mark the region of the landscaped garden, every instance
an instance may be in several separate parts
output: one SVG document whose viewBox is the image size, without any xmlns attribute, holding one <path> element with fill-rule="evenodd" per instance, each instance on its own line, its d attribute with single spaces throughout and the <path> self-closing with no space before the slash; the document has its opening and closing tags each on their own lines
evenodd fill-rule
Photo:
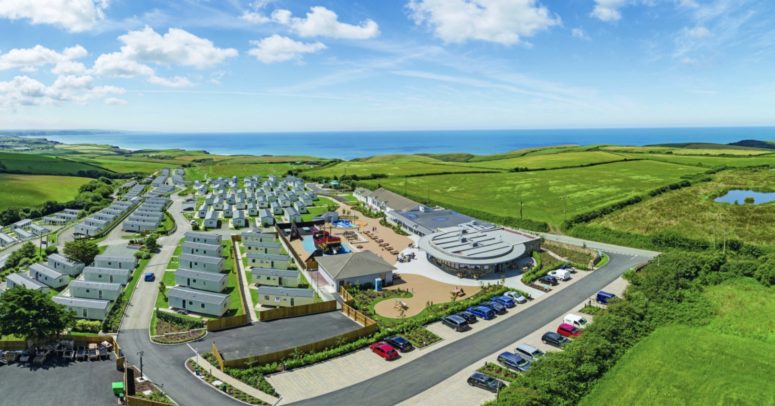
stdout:
<svg viewBox="0 0 775 406">
<path fill-rule="evenodd" d="M 232 397 L 248 404 L 261 406 L 268 405 L 267 403 L 243 392 L 225 383 L 221 383 L 217 388 Z M 214 383 L 217 379 L 209 373 L 207 369 L 203 368 L 192 360 L 187 360 L 186 365 L 187 369 L 192 372 L 206 382 L 207 384 L 215 386 Z"/>
</svg>

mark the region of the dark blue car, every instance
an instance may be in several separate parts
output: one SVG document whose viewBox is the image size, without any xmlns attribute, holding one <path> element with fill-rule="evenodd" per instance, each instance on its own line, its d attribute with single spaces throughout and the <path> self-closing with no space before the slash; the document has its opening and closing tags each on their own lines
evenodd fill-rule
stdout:
<svg viewBox="0 0 775 406">
<path fill-rule="evenodd" d="M 505 314 L 506 312 L 506 307 L 498 303 L 491 300 L 487 301 L 485 301 L 478 304 L 481 306 L 485 306 L 491 308 L 497 314 Z"/>
<path fill-rule="evenodd" d="M 604 304 L 608 304 L 609 300 L 616 298 L 615 294 L 603 291 L 599 291 L 596 296 L 596 299 L 597 303 Z"/>
<path fill-rule="evenodd" d="M 491 308 L 484 306 L 472 306 L 467 309 L 468 312 L 471 313 L 477 317 L 482 319 L 489 320 L 495 318 L 495 312 Z"/>
<path fill-rule="evenodd" d="M 519 371 L 525 372 L 530 369 L 531 364 L 528 360 L 516 354 L 508 352 L 503 352 L 498 356 L 497 361 L 509 368 Z"/>
<path fill-rule="evenodd" d="M 508 308 L 512 308 L 516 306 L 516 304 L 514 300 L 510 297 L 506 296 L 495 296 L 491 298 L 491 300 L 504 306 Z"/>
</svg>

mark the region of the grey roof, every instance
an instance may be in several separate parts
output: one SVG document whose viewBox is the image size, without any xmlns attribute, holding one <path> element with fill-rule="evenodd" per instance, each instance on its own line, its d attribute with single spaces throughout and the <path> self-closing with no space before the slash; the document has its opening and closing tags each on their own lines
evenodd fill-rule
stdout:
<svg viewBox="0 0 775 406">
<path fill-rule="evenodd" d="M 206 220 L 216 220 L 218 219 L 218 215 L 215 211 L 211 210 L 209 211 L 208 211 L 205 217 Z"/>
<path fill-rule="evenodd" d="M 254 276 L 266 276 L 281 277 L 286 278 L 299 277 L 300 273 L 296 270 L 288 270 L 269 268 L 251 268 L 251 271 Z"/>
<path fill-rule="evenodd" d="M 110 305 L 110 301 L 105 300 L 77 298 L 71 297 L 59 296 L 55 296 L 51 299 L 55 302 L 59 304 L 71 307 L 88 308 L 106 310 Z"/>
<path fill-rule="evenodd" d="M 438 229 L 452 227 L 473 221 L 475 219 L 452 210 L 444 209 L 430 209 L 425 206 L 418 206 L 411 210 L 399 211 L 393 212 L 392 215 L 401 219 L 410 224 L 413 223 L 423 227 L 431 232 Z"/>
<path fill-rule="evenodd" d="M 396 211 L 405 210 L 416 206 L 420 204 L 416 202 L 398 194 L 383 188 L 379 188 L 369 194 L 374 199 L 385 203 L 386 206 L 393 210 L 398 210 Z"/>
<path fill-rule="evenodd" d="M 227 274 L 223 273 L 218 273 L 180 268 L 176 272 L 176 276 L 186 277 L 200 279 L 217 282 L 220 282 L 227 278 Z"/>
<path fill-rule="evenodd" d="M 363 252 L 317 257 L 316 259 L 320 267 L 334 279 L 343 279 L 373 275 L 391 272 L 396 269 L 393 265 L 389 264 L 380 257 L 370 251 L 361 251 Z"/>
<path fill-rule="evenodd" d="M 168 297 L 173 297 L 185 300 L 198 301 L 196 302 L 220 305 L 228 300 L 228 295 L 224 294 L 209 292 L 193 289 L 182 287 L 174 287 L 169 289 L 167 293 Z"/>
<path fill-rule="evenodd" d="M 258 289 L 259 294 L 262 295 L 286 296 L 291 297 L 305 297 L 314 298 L 314 290 L 310 289 L 302 288 L 288 288 L 280 287 L 264 286 L 260 286 Z"/>
<path fill-rule="evenodd" d="M 195 248 L 218 249 L 222 246 L 218 244 L 213 244 L 203 243 L 188 241 L 184 241 L 183 246 L 183 248 L 189 247 L 191 248 Z"/>
<path fill-rule="evenodd" d="M 106 268 L 102 267 L 85 267 L 82 273 L 89 274 L 93 273 L 98 274 L 117 275 L 119 276 L 131 274 L 131 270 L 127 269 Z"/>
<path fill-rule="evenodd" d="M 12 273 L 6 276 L 6 280 L 9 280 L 15 284 L 23 286 L 29 289 L 41 289 L 46 288 L 46 286 L 30 278 L 25 275 L 17 273 Z"/>
<path fill-rule="evenodd" d="M 225 260 L 219 256 L 207 256 L 191 254 L 183 254 L 179 256 L 179 260 L 182 264 L 185 261 L 193 261 L 197 262 L 215 264 L 220 264 Z"/>
<path fill-rule="evenodd" d="M 117 291 L 121 291 L 122 285 L 118 283 L 97 282 L 81 280 L 73 280 L 69 285 L 70 288 L 78 287 L 83 288 L 90 288 L 104 290 Z"/>
<path fill-rule="evenodd" d="M 261 238 L 276 238 L 276 234 L 274 233 L 266 233 L 254 231 L 246 231 L 240 234 L 243 239 L 246 238 L 254 237 Z"/>
<path fill-rule="evenodd" d="M 251 247 L 272 248 L 278 248 L 282 247 L 282 244 L 278 241 L 245 241 L 244 244 L 247 247 Z"/>
<path fill-rule="evenodd" d="M 98 261 L 107 261 L 128 262 L 136 262 L 136 258 L 132 256 L 122 256 L 102 255 L 97 255 L 95 258 L 95 262 Z"/>
<path fill-rule="evenodd" d="M 187 241 L 188 240 L 195 238 L 206 239 L 211 239 L 214 237 L 218 239 L 220 242 L 221 238 L 222 237 L 218 234 L 199 232 L 190 231 L 185 233 L 185 237 Z"/>
<path fill-rule="evenodd" d="M 490 225 L 484 226 L 476 222 L 460 225 L 460 226 L 447 229 L 422 237 L 418 243 L 419 248 L 435 258 L 452 262 L 469 265 L 486 265 L 510 261 L 518 258 L 525 254 L 527 242 L 537 239 L 537 237 L 519 233 Z"/>
<path fill-rule="evenodd" d="M 16 240 L 4 233 L 0 233 L 0 240 L 1 240 L 7 243 L 12 243 Z"/>
<path fill-rule="evenodd" d="M 280 261 L 290 261 L 290 257 L 288 255 L 276 254 L 254 253 L 248 253 L 247 256 L 249 258 L 254 258 L 267 260 Z"/>
<path fill-rule="evenodd" d="M 63 274 L 53 269 L 52 269 L 45 265 L 40 263 L 37 263 L 30 266 L 28 270 L 33 271 L 55 279 L 59 278 L 63 276 Z"/>
</svg>

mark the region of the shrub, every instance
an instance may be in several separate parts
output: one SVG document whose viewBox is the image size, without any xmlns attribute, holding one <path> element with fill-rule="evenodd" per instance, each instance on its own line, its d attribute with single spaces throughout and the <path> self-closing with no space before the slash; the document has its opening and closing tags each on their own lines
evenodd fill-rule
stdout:
<svg viewBox="0 0 775 406">
<path fill-rule="evenodd" d="M 97 333 L 100 331 L 102 323 L 100 321 L 92 320 L 76 320 L 73 330 L 78 332 L 93 333 Z"/>
</svg>

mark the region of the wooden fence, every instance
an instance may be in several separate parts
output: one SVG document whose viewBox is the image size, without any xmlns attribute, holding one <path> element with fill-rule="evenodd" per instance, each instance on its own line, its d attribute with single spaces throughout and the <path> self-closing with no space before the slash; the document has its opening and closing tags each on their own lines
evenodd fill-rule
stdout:
<svg viewBox="0 0 775 406">
<path fill-rule="evenodd" d="M 222 372 L 224 368 L 224 360 L 221 355 L 215 342 L 214 340 L 211 345 L 211 352 L 214 356 L 219 367 Z"/>
<path fill-rule="evenodd" d="M 342 304 L 342 311 L 345 315 L 353 320 L 357 323 L 365 327 L 376 325 L 376 321 L 375 321 L 354 308 L 347 304 Z"/>
<path fill-rule="evenodd" d="M 251 321 L 248 314 L 244 314 L 242 315 L 234 316 L 215 319 L 206 321 L 206 325 L 208 332 L 219 331 L 234 328 L 248 325 Z"/>
<path fill-rule="evenodd" d="M 315 303 L 304 305 L 289 307 L 282 307 L 269 310 L 262 310 L 259 314 L 260 321 L 270 321 L 280 319 L 296 317 L 335 311 L 337 308 L 337 302 L 333 300 L 330 301 Z"/>
<path fill-rule="evenodd" d="M 354 300 L 353 296 L 348 292 L 344 286 L 340 286 L 339 293 L 343 300 L 346 304 L 351 304 Z"/>
<path fill-rule="evenodd" d="M 118 358 L 119 350 L 118 345 L 113 336 L 108 335 L 104 336 L 81 336 L 63 335 L 50 341 L 69 340 L 74 341 L 76 346 L 85 346 L 91 343 L 101 343 L 106 341 L 112 344 L 116 355 Z M 7 350 L 21 350 L 26 349 L 27 345 L 26 341 L 22 340 L 7 340 L 5 341 L 0 341 L 0 349 Z"/>
<path fill-rule="evenodd" d="M 300 270 L 307 270 L 307 265 L 306 263 L 293 248 L 290 242 L 285 235 L 282 229 L 276 224 L 275 226 L 275 230 L 277 234 L 280 239 L 282 244 L 287 251 L 291 254 Z"/>
</svg>

